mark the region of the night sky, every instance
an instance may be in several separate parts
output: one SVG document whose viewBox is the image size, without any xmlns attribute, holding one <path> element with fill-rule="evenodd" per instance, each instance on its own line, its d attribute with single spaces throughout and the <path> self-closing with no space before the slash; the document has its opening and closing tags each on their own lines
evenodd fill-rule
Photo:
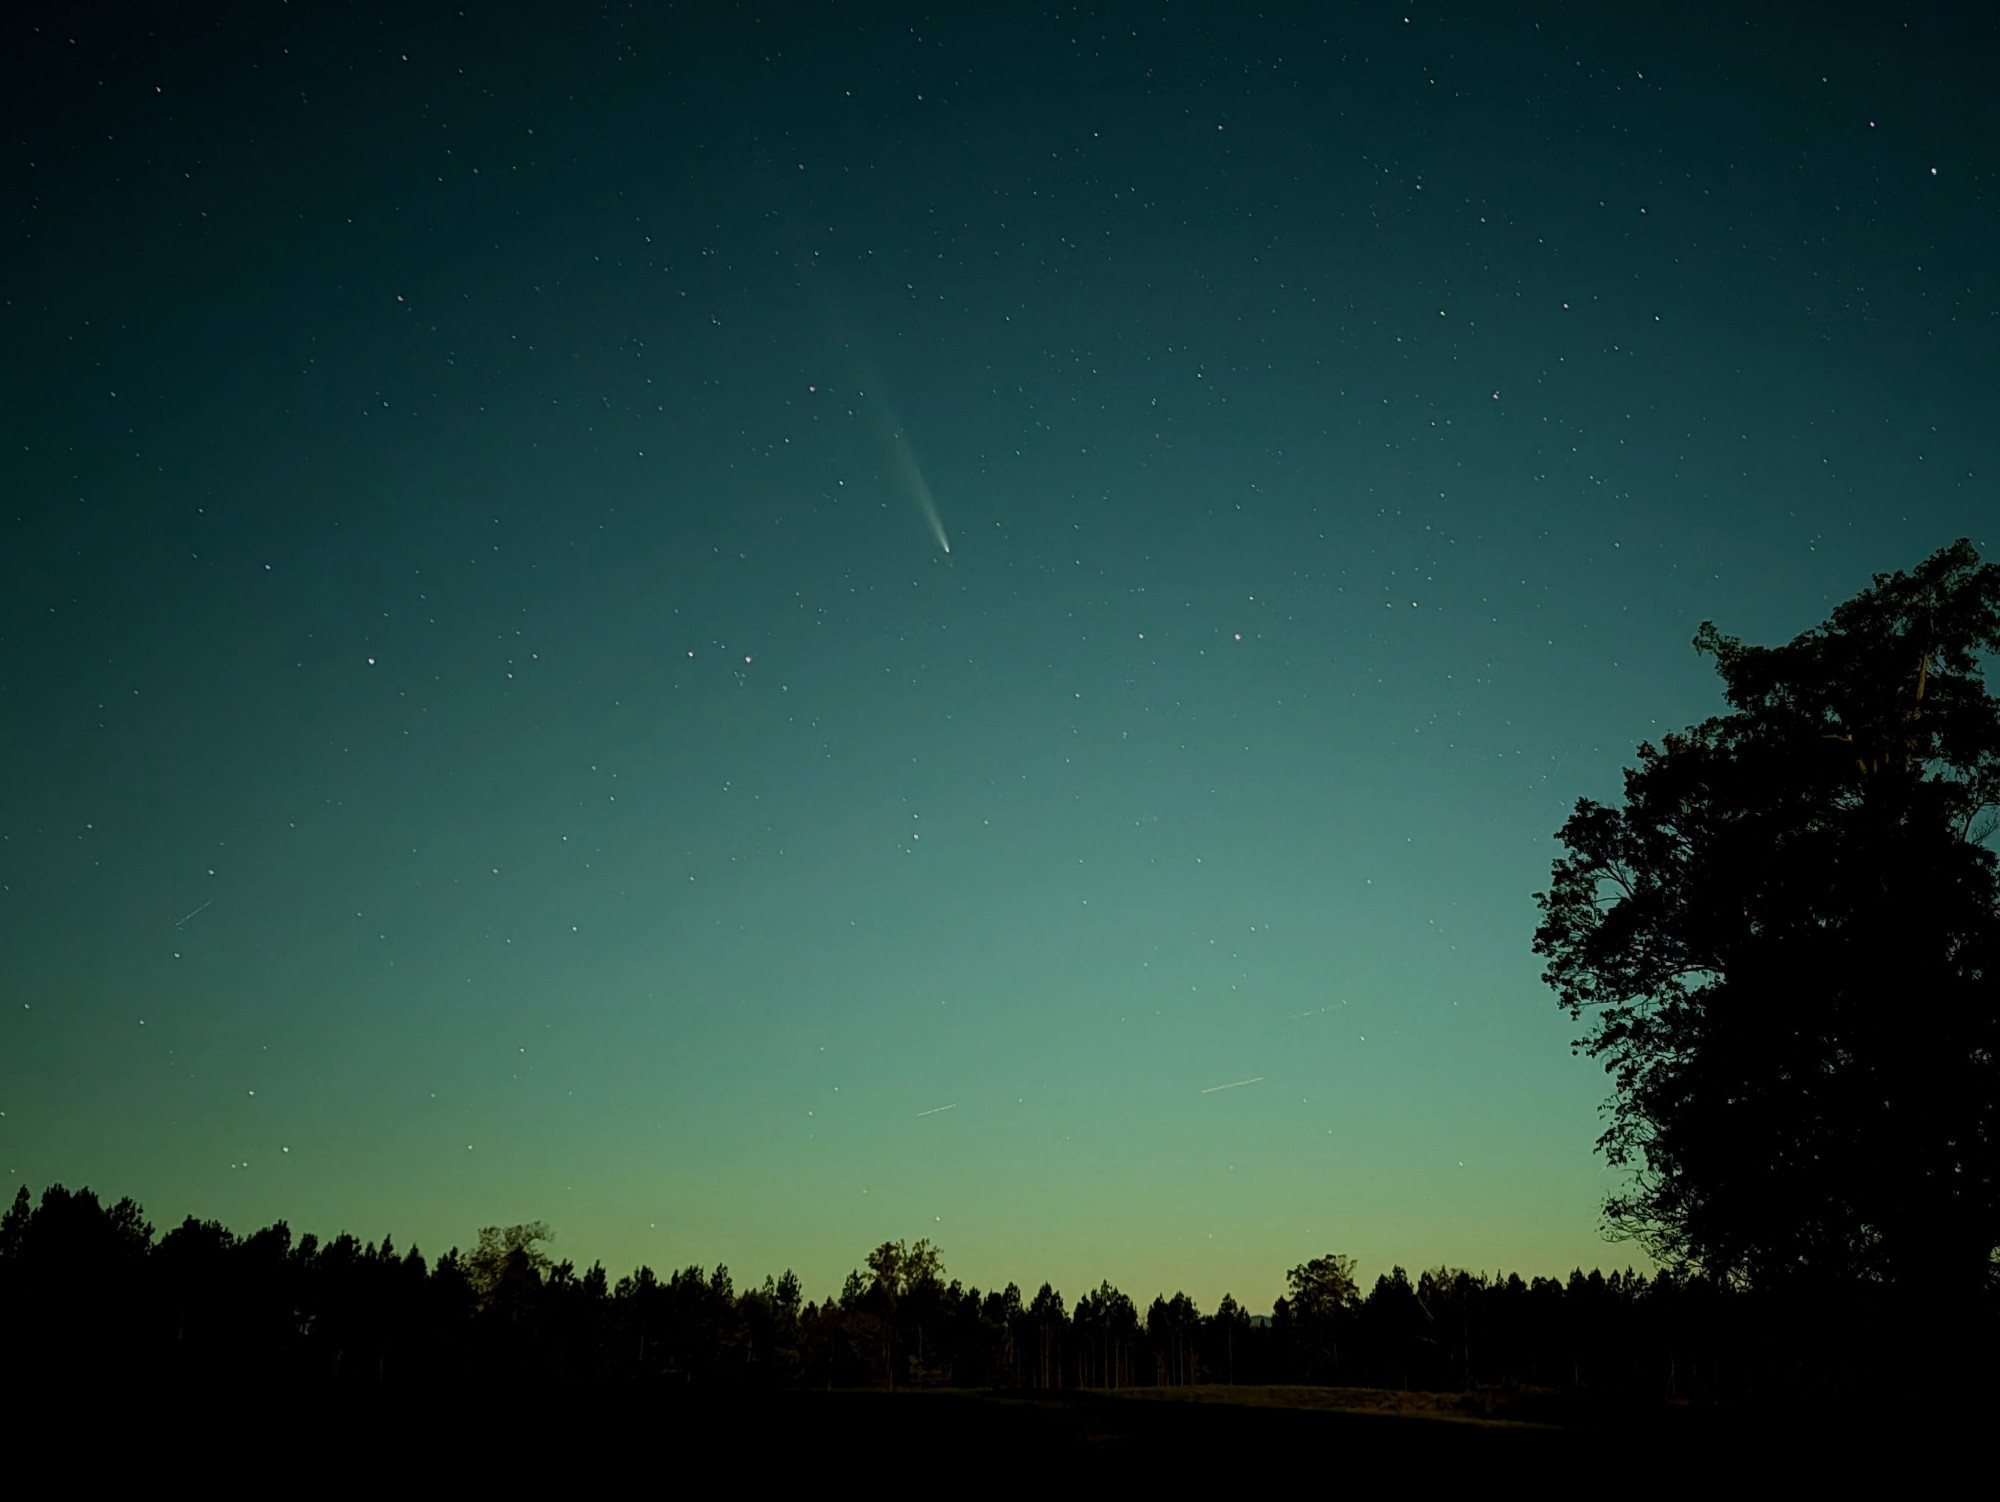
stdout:
<svg viewBox="0 0 2000 1502">
<path fill-rule="evenodd" d="M 1614 798 L 1635 744 L 1722 707 L 1694 628 L 1789 639 L 1868 581 L 1964 534 L 1986 546 L 1998 469 L 1994 36 L 1970 8 L 1671 7 L 1637 24 L 1620 7 L 1136 5 L 1073 10 L 801 8 L 272 4 L 9 9 L 0 68 L 5 235 L 0 268 L 0 1180 L 134 1195 L 162 1227 L 188 1214 L 447 1249 L 487 1224 L 544 1219 L 581 1264 L 729 1264 L 741 1281 L 793 1266 L 820 1297 L 878 1241 L 930 1236 L 967 1281 L 1269 1299 L 1308 1256 L 1540 1272 L 1646 1260 L 1599 1237 L 1601 1071 L 1579 1057 L 1528 947 L 1559 824 L 1577 796 Z"/>
</svg>

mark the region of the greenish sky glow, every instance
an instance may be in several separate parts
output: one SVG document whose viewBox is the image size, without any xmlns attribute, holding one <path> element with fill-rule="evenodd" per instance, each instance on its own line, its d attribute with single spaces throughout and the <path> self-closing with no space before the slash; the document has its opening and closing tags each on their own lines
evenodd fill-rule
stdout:
<svg viewBox="0 0 2000 1502">
<path fill-rule="evenodd" d="M 1789 638 L 1881 571 L 1905 566 L 1995 515 L 1994 85 L 1971 32 L 1795 4 L 1613 21 L 1614 7 L 1245 7 L 1175 2 L 1042 15 L 812 5 L 696 23 L 644 6 L 616 20 L 557 4 L 451 16 L 311 7 L 8 22 L 0 331 L 0 1170 L 140 1198 L 157 1224 L 196 1214 L 447 1248 L 489 1223 L 547 1219 L 559 1254 L 623 1269 L 727 1262 L 742 1281 L 793 1265 L 818 1297 L 883 1238 L 931 1236 L 963 1279 L 1269 1300 L 1307 1256 L 1548 1272 L 1644 1257 L 1597 1238 L 1599 1071 L 1578 1058 L 1528 947 L 1557 825 L 1577 796 L 1612 797 L 1633 744 L 1719 707 L 1690 636 L 1705 617 L 1748 639 Z"/>
</svg>

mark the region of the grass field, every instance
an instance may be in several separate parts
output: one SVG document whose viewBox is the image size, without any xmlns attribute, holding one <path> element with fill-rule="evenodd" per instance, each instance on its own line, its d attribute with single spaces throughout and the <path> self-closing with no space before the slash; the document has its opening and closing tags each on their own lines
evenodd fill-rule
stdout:
<svg viewBox="0 0 2000 1502">
<path fill-rule="evenodd" d="M 42 1447 L 154 1473 L 255 1475 L 281 1485 L 401 1483 L 430 1490 L 472 1483 L 544 1490 L 737 1491 L 767 1483 L 809 1487 L 859 1477 L 961 1492 L 1126 1482 L 1291 1492 L 1297 1479 L 1319 1488 L 1374 1481 L 1427 1492 L 1447 1481 L 1572 1482 L 1645 1495 L 1734 1480 L 1853 1482 L 1891 1472 L 1907 1485 L 1974 1444 L 1988 1427 L 1972 1415 L 1938 1423 L 1876 1415 L 1722 1413 L 1679 1405 L 1597 1405 L 1569 1394 L 1519 1389 L 1456 1394 L 1331 1387 L 1198 1387 L 1055 1392 L 796 1390 L 700 1396 L 662 1390 L 588 1394 L 515 1382 L 455 1391 L 382 1395 L 135 1393 L 93 1400 L 45 1393 L 15 1433 Z"/>
</svg>

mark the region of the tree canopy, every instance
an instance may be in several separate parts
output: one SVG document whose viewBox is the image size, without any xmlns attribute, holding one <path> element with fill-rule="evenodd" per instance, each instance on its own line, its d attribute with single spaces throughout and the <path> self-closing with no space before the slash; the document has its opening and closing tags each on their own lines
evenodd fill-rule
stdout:
<svg viewBox="0 0 2000 1502">
<path fill-rule="evenodd" d="M 1758 1283 L 1839 1282 L 1966 1291 L 1987 1284 L 2000 1234 L 2000 1059 L 2000 904 L 1990 840 L 2000 788 L 2000 709 L 1983 684 L 1983 661 L 2000 647 L 2000 570 L 1961 540 L 1906 572 L 1880 576 L 1820 626 L 1777 648 L 1747 645 L 1704 622 L 1694 646 L 1714 658 L 1730 710 L 1639 750 L 1618 808 L 1582 799 L 1557 836 L 1568 852 L 1555 862 L 1534 944 L 1563 1008 L 1590 1025 L 1577 1046 L 1603 1061 L 1614 1083 L 1600 1150 L 1630 1177 L 1606 1204 L 1607 1223 L 1667 1260 Z"/>
</svg>

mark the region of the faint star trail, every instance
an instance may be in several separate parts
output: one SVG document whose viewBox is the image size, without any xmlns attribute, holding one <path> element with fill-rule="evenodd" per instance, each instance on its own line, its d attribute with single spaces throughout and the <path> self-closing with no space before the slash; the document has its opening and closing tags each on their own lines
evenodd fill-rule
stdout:
<svg viewBox="0 0 2000 1502">
<path fill-rule="evenodd" d="M 1260 1076 L 1205 1088 L 1198 1093 L 1207 1094 L 1230 1090 L 1257 1083 L 1262 1082 L 1265 1077 Z"/>
</svg>

